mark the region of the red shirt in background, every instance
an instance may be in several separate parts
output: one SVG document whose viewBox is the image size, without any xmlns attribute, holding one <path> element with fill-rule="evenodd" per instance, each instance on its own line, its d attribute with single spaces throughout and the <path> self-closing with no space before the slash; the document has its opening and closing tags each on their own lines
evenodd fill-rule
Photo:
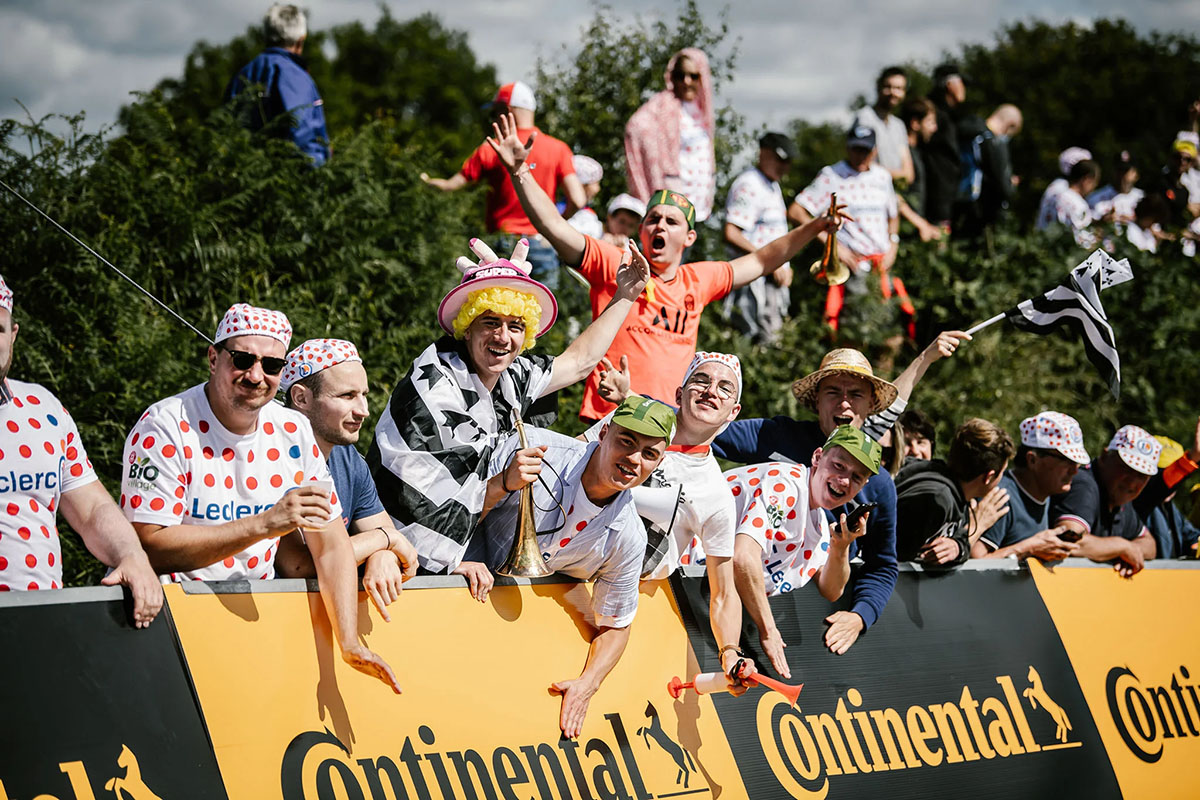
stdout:
<svg viewBox="0 0 1200 800">
<path fill-rule="evenodd" d="M 733 271 L 729 262 L 699 262 L 680 265 L 670 282 L 653 275 L 653 303 L 648 296 L 648 291 L 643 291 L 615 337 L 606 357 L 616 366 L 622 354 L 628 358 L 632 391 L 674 405 L 675 393 L 695 353 L 700 315 L 706 305 L 725 296 L 732 289 Z M 594 320 L 602 312 L 616 292 L 615 276 L 623 256 L 623 250 L 585 235 L 586 244 L 579 269 L 591 285 L 590 296 Z M 599 374 L 594 370 L 587 380 L 580 417 L 597 421 L 616 407 L 598 395 Z"/>
<path fill-rule="evenodd" d="M 472 184 L 485 177 L 490 188 L 487 198 L 486 219 L 488 230 L 527 235 L 537 234 L 537 230 L 527 217 L 513 188 L 510 177 L 490 145 L 484 141 L 465 162 L 460 171 Z M 572 150 L 563 142 L 534 128 L 517 129 L 517 134 L 524 142 L 534 131 L 538 133 L 526 162 L 534 179 L 552 200 L 556 197 L 558 186 L 564 177 L 575 173 Z"/>
</svg>

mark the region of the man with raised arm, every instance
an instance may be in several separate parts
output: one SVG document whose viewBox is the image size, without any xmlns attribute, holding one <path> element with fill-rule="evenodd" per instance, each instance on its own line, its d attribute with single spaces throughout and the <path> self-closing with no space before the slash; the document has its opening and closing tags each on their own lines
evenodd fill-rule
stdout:
<svg viewBox="0 0 1200 800">
<path fill-rule="evenodd" d="M 838 223 L 830 216 L 821 216 L 748 254 L 728 262 L 681 263 L 684 250 L 696 241 L 696 210 L 688 198 L 678 192 L 662 189 L 653 192 L 640 228 L 640 242 L 653 274 L 615 338 L 607 356 L 614 364 L 622 354 L 629 359 L 633 391 L 660 400 L 670 400 L 695 352 L 700 315 L 706 305 L 725 296 L 729 291 L 771 273 L 791 259 L 820 232 L 836 229 Z M 512 118 L 500 120 L 488 140 L 512 178 L 513 186 L 529 218 L 566 264 L 576 267 L 590 283 L 593 316 L 598 316 L 618 289 L 618 268 L 623 258 L 621 250 L 577 232 L 558 213 L 552 200 L 531 177 L 526 162 L 536 135 L 522 141 Z M 614 408 L 599 392 L 599 375 L 589 377 L 580 416 L 594 422 Z"/>
<path fill-rule="evenodd" d="M 513 414 L 526 418 L 535 401 L 585 378 L 595 368 L 646 282 L 650 267 L 635 249 L 615 273 L 616 291 L 596 320 L 558 356 L 525 353 L 555 321 L 558 304 L 549 289 L 529 276 L 526 240 L 519 242 L 510 259 L 500 259 L 477 238 L 470 244 L 480 263 L 461 257 L 457 265 L 464 273 L 461 283 L 442 299 L 437 317 L 445 335 L 419 355 L 394 392 L 378 423 L 367 459 L 385 509 L 418 550 L 420 565 L 431 572 L 461 574 L 467 578 L 473 596 L 483 603 L 494 580 L 484 564 L 463 558 L 483 508 L 491 454 L 502 438 L 514 431 Z"/>
<path fill-rule="evenodd" d="M 226 312 L 207 351 L 209 380 L 152 405 L 135 424 L 125 444 L 123 462 L 129 465 L 123 481 L 121 503 L 156 571 L 170 581 L 264 579 L 274 578 L 279 538 L 300 530 L 311 553 L 323 601 L 344 660 L 356 669 L 381 680 L 400 693 L 395 676 L 386 661 L 359 642 L 355 561 L 341 514 L 341 505 L 307 418 L 274 402 L 292 330 L 285 314 L 240 302 Z"/>
<path fill-rule="evenodd" d="M 310 422 L 318 447 L 327 463 L 342 507 L 342 520 L 349 533 L 356 564 L 365 565 L 362 584 L 386 622 L 391 620 L 386 607 L 396 600 L 404 581 L 417 574 L 416 548 L 394 527 L 381 502 L 366 462 L 355 446 L 368 413 L 368 377 L 357 349 L 350 341 L 328 338 L 307 340 L 288 354 L 280 385 L 285 405 L 302 413 Z M 311 554 L 297 534 L 282 538 L 276 568 L 294 577 L 316 577 Z"/>
<path fill-rule="evenodd" d="M 643 482 L 660 461 L 675 432 L 675 414 L 668 405 L 630 394 L 619 406 L 595 443 L 586 443 L 538 428 L 528 428 L 529 447 L 521 450 L 517 436 L 510 436 L 492 455 L 483 514 L 485 560 L 492 569 L 499 567 L 510 551 L 517 526 L 520 489 L 532 484 L 534 524 L 544 564 L 550 569 L 592 583 L 591 623 L 596 630 L 583 672 L 578 678 L 555 682 L 550 689 L 562 695 L 560 726 L 567 738 L 579 736 L 590 699 L 623 654 L 638 604 L 639 581 L 647 540 L 629 490 Z M 473 543 L 472 555 L 480 545 Z"/>
<path fill-rule="evenodd" d="M 103 563 L 113 568 L 102 584 L 127 586 L 134 600 L 133 617 L 136 628 L 148 626 L 162 607 L 163 593 L 138 539 L 95 473 L 74 422 L 60 401 L 44 387 L 8 377 L 19 327 L 13 320 L 14 294 L 0 276 L 0 454 L 7 453 L 11 463 L 20 463 L 20 470 L 8 470 L 0 479 L 0 494 L 7 512 L 0 520 L 0 592 L 63 589 L 62 551 L 55 515 L 59 509 L 87 547 Z"/>
</svg>

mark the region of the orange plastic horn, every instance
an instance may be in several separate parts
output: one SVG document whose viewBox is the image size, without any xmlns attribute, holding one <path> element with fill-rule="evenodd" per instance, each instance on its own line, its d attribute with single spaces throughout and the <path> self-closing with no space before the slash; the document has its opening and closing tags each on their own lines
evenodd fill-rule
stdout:
<svg viewBox="0 0 1200 800">
<path fill-rule="evenodd" d="M 743 679 L 744 682 L 751 686 L 760 685 L 780 693 L 786 697 L 789 701 L 789 706 L 794 707 L 804 684 L 791 685 L 785 684 L 780 681 L 755 673 Z"/>
</svg>

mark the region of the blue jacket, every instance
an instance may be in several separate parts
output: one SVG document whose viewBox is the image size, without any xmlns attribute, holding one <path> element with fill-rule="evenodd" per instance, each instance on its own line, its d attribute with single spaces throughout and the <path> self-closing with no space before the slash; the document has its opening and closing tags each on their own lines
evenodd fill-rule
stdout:
<svg viewBox="0 0 1200 800">
<path fill-rule="evenodd" d="M 1187 520 L 1172 502 L 1164 502 L 1153 509 L 1145 521 L 1157 543 L 1157 558 L 1162 559 L 1189 558 L 1196 557 L 1192 547 L 1200 538 L 1200 531 Z"/>
<path fill-rule="evenodd" d="M 861 555 L 864 565 L 852 584 L 853 611 L 861 616 L 868 628 L 874 623 L 890 598 L 898 576 L 896 549 L 896 491 L 892 476 L 882 469 L 870 479 L 855 499 L 857 503 L 876 502 L 880 506 L 871 515 L 867 533 L 852 545 L 850 556 Z M 769 419 L 736 420 L 716 438 L 712 448 L 718 456 L 734 461 L 750 464 L 776 460 L 789 461 L 811 466 L 811 455 L 827 438 L 816 421 L 798 421 L 782 415 Z M 834 511 L 826 511 L 830 521 L 837 519 Z"/>
<path fill-rule="evenodd" d="M 226 91 L 226 100 L 236 97 L 252 84 L 264 86 L 261 104 L 250 117 L 250 127 L 256 131 L 280 114 L 289 113 L 293 119 L 291 137 L 300 150 L 309 156 L 317 167 L 323 164 L 329 159 L 328 134 L 321 99 L 315 83 L 305 68 L 300 57 L 279 47 L 271 47 L 256 57 L 237 74 Z"/>
</svg>

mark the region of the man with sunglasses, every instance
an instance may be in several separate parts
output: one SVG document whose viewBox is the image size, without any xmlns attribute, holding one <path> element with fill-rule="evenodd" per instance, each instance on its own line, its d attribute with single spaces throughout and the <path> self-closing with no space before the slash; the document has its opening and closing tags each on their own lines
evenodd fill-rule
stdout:
<svg viewBox="0 0 1200 800">
<path fill-rule="evenodd" d="M 611 422 L 600 432 L 598 441 L 589 444 L 538 428 L 528 428 L 528 448 L 522 449 L 517 436 L 511 436 L 493 451 L 482 517 L 484 536 L 474 538 L 466 558 L 485 561 L 493 570 L 504 561 L 514 541 L 521 488 L 531 484 L 538 543 L 547 568 L 582 580 L 593 581 L 590 622 L 598 631 L 592 639 L 585 667 L 579 678 L 552 683 L 551 690 L 562 695 L 560 727 L 567 738 L 579 736 L 591 697 L 622 656 L 638 603 L 638 588 L 647 539 L 628 490 L 641 484 L 657 466 L 675 434 L 676 415 L 666 404 L 631 394 L 615 410 Z"/>
<path fill-rule="evenodd" d="M 1060 538 L 1067 528 L 1049 526 L 1050 496 L 1068 492 L 1079 467 L 1090 461 L 1083 443 L 1083 435 L 1078 422 L 1070 416 L 1055 411 L 1045 411 L 1022 421 L 1020 428 L 1020 443 L 1010 469 L 1005 472 L 998 485 L 1007 494 L 1009 511 L 981 535 L 971 548 L 972 558 L 1037 558 L 1044 561 L 1057 561 L 1072 555 L 1078 548 L 1077 544 Z"/>
<path fill-rule="evenodd" d="M 358 641 L 356 575 L 353 552 L 341 516 L 341 505 L 309 423 L 302 414 L 273 403 L 292 330 L 285 314 L 243 303 L 232 306 L 223 317 L 208 352 L 209 380 L 152 405 L 135 424 L 125 444 L 121 504 L 156 570 L 166 581 L 272 579 L 280 537 L 301 529 L 314 563 L 324 604 L 345 661 L 358 670 L 378 678 L 399 692 L 394 674 L 385 661 Z"/>
</svg>

